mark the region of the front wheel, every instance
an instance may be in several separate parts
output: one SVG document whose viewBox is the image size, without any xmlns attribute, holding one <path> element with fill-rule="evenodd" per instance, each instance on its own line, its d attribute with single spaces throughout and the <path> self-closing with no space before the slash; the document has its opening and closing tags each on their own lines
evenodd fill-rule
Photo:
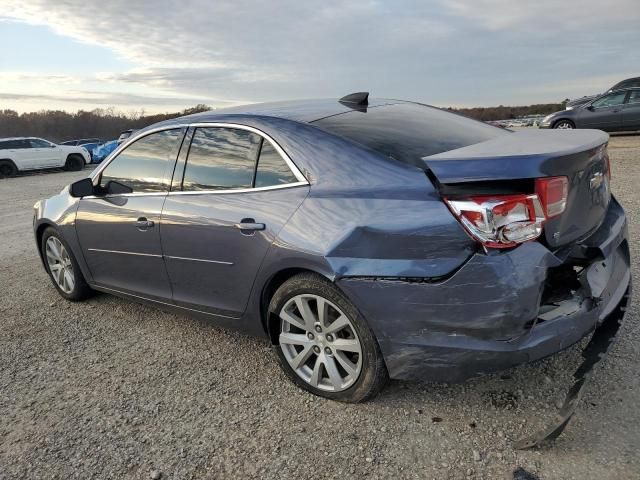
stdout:
<svg viewBox="0 0 640 480">
<path fill-rule="evenodd" d="M 86 282 L 83 276 L 78 264 L 69 247 L 56 230 L 50 227 L 44 232 L 41 242 L 41 249 L 47 271 L 55 287 L 61 296 L 68 300 L 75 301 L 80 301 L 90 296 L 92 291 Z"/>
<path fill-rule="evenodd" d="M 316 274 L 300 274 L 289 279 L 277 290 L 270 303 L 269 312 L 278 316 L 271 328 L 276 328 L 278 343 L 275 348 L 281 365 L 288 377 L 300 387 L 314 394 L 335 400 L 353 403 L 365 401 L 378 393 L 388 381 L 388 374 L 380 349 L 372 331 L 354 306 L 333 284 Z"/>
<path fill-rule="evenodd" d="M 84 158 L 79 155 L 69 155 L 66 161 L 65 166 L 65 170 L 70 171 L 79 171 L 83 169 L 85 164 Z"/>
<path fill-rule="evenodd" d="M 575 127 L 574 123 L 569 120 L 561 120 L 557 122 L 556 122 L 553 127 L 555 129 L 574 129 Z"/>
</svg>

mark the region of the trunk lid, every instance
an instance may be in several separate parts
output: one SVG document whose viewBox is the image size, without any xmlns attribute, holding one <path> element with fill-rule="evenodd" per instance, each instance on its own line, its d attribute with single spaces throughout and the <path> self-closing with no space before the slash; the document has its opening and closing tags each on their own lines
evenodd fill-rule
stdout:
<svg viewBox="0 0 640 480">
<path fill-rule="evenodd" d="M 543 236 L 550 247 L 558 247 L 579 240 L 597 228 L 605 217 L 610 198 L 609 179 L 607 173 L 606 145 L 608 141 L 608 134 L 597 130 L 524 130 L 465 147 L 422 158 L 443 190 L 455 191 L 458 187 L 471 192 L 475 184 L 489 190 L 493 182 L 503 187 L 519 190 L 530 187 L 532 192 L 534 179 L 543 177 L 566 176 L 569 182 L 567 204 L 564 213 L 545 221 Z"/>
</svg>

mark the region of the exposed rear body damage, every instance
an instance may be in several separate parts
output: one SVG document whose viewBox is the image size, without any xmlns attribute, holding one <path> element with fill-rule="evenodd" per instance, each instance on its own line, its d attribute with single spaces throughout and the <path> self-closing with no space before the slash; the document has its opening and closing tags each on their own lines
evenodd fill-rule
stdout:
<svg viewBox="0 0 640 480">
<path fill-rule="evenodd" d="M 426 378 L 437 381 L 454 382 L 542 358 L 570 346 L 592 331 L 620 302 L 630 282 L 628 246 L 626 242 L 626 222 L 618 202 L 613 202 L 607 220 L 593 237 L 579 246 L 592 251 L 593 259 L 574 276 L 580 288 L 562 298 L 549 298 L 546 304 L 542 303 L 550 272 L 563 266 L 584 265 L 584 259 L 560 258 L 538 242 L 528 243 L 508 252 L 491 255 L 478 253 L 449 279 L 438 283 L 421 283 L 393 280 L 341 279 L 339 284 L 355 301 L 372 324 L 387 360 L 392 378 L 411 379 Z"/>
</svg>

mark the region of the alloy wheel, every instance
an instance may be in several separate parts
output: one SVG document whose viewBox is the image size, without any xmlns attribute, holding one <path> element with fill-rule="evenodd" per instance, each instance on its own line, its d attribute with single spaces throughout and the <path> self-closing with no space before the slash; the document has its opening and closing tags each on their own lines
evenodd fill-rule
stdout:
<svg viewBox="0 0 640 480">
<path fill-rule="evenodd" d="M 289 365 L 299 377 L 311 386 L 324 391 L 335 392 L 346 390 L 356 382 L 362 369 L 362 346 L 355 329 L 347 315 L 333 303 L 318 295 L 301 294 L 293 297 L 284 305 L 279 314 L 281 326 L 279 338 L 280 347 Z"/>
<path fill-rule="evenodd" d="M 570 122 L 565 121 L 561 121 L 554 127 L 557 129 L 572 129 L 574 128 Z"/>
<path fill-rule="evenodd" d="M 52 236 L 47 239 L 45 246 L 45 252 L 47 261 L 51 275 L 55 283 L 64 293 L 69 294 L 73 291 L 75 284 L 75 280 L 72 263 L 69 255 L 64 246 L 58 238 Z"/>
</svg>

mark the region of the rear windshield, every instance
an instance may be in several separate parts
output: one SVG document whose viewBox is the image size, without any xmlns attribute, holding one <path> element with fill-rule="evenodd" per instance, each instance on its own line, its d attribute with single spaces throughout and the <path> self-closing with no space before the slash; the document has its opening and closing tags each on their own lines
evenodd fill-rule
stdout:
<svg viewBox="0 0 640 480">
<path fill-rule="evenodd" d="M 317 120 L 313 124 L 329 132 L 346 138 L 401 162 L 424 168 L 424 163 L 421 158 L 489 140 L 497 136 L 511 134 L 505 130 L 455 114 L 424 105 L 408 103 L 402 103 L 369 108 L 366 112 L 354 111 Z"/>
</svg>

